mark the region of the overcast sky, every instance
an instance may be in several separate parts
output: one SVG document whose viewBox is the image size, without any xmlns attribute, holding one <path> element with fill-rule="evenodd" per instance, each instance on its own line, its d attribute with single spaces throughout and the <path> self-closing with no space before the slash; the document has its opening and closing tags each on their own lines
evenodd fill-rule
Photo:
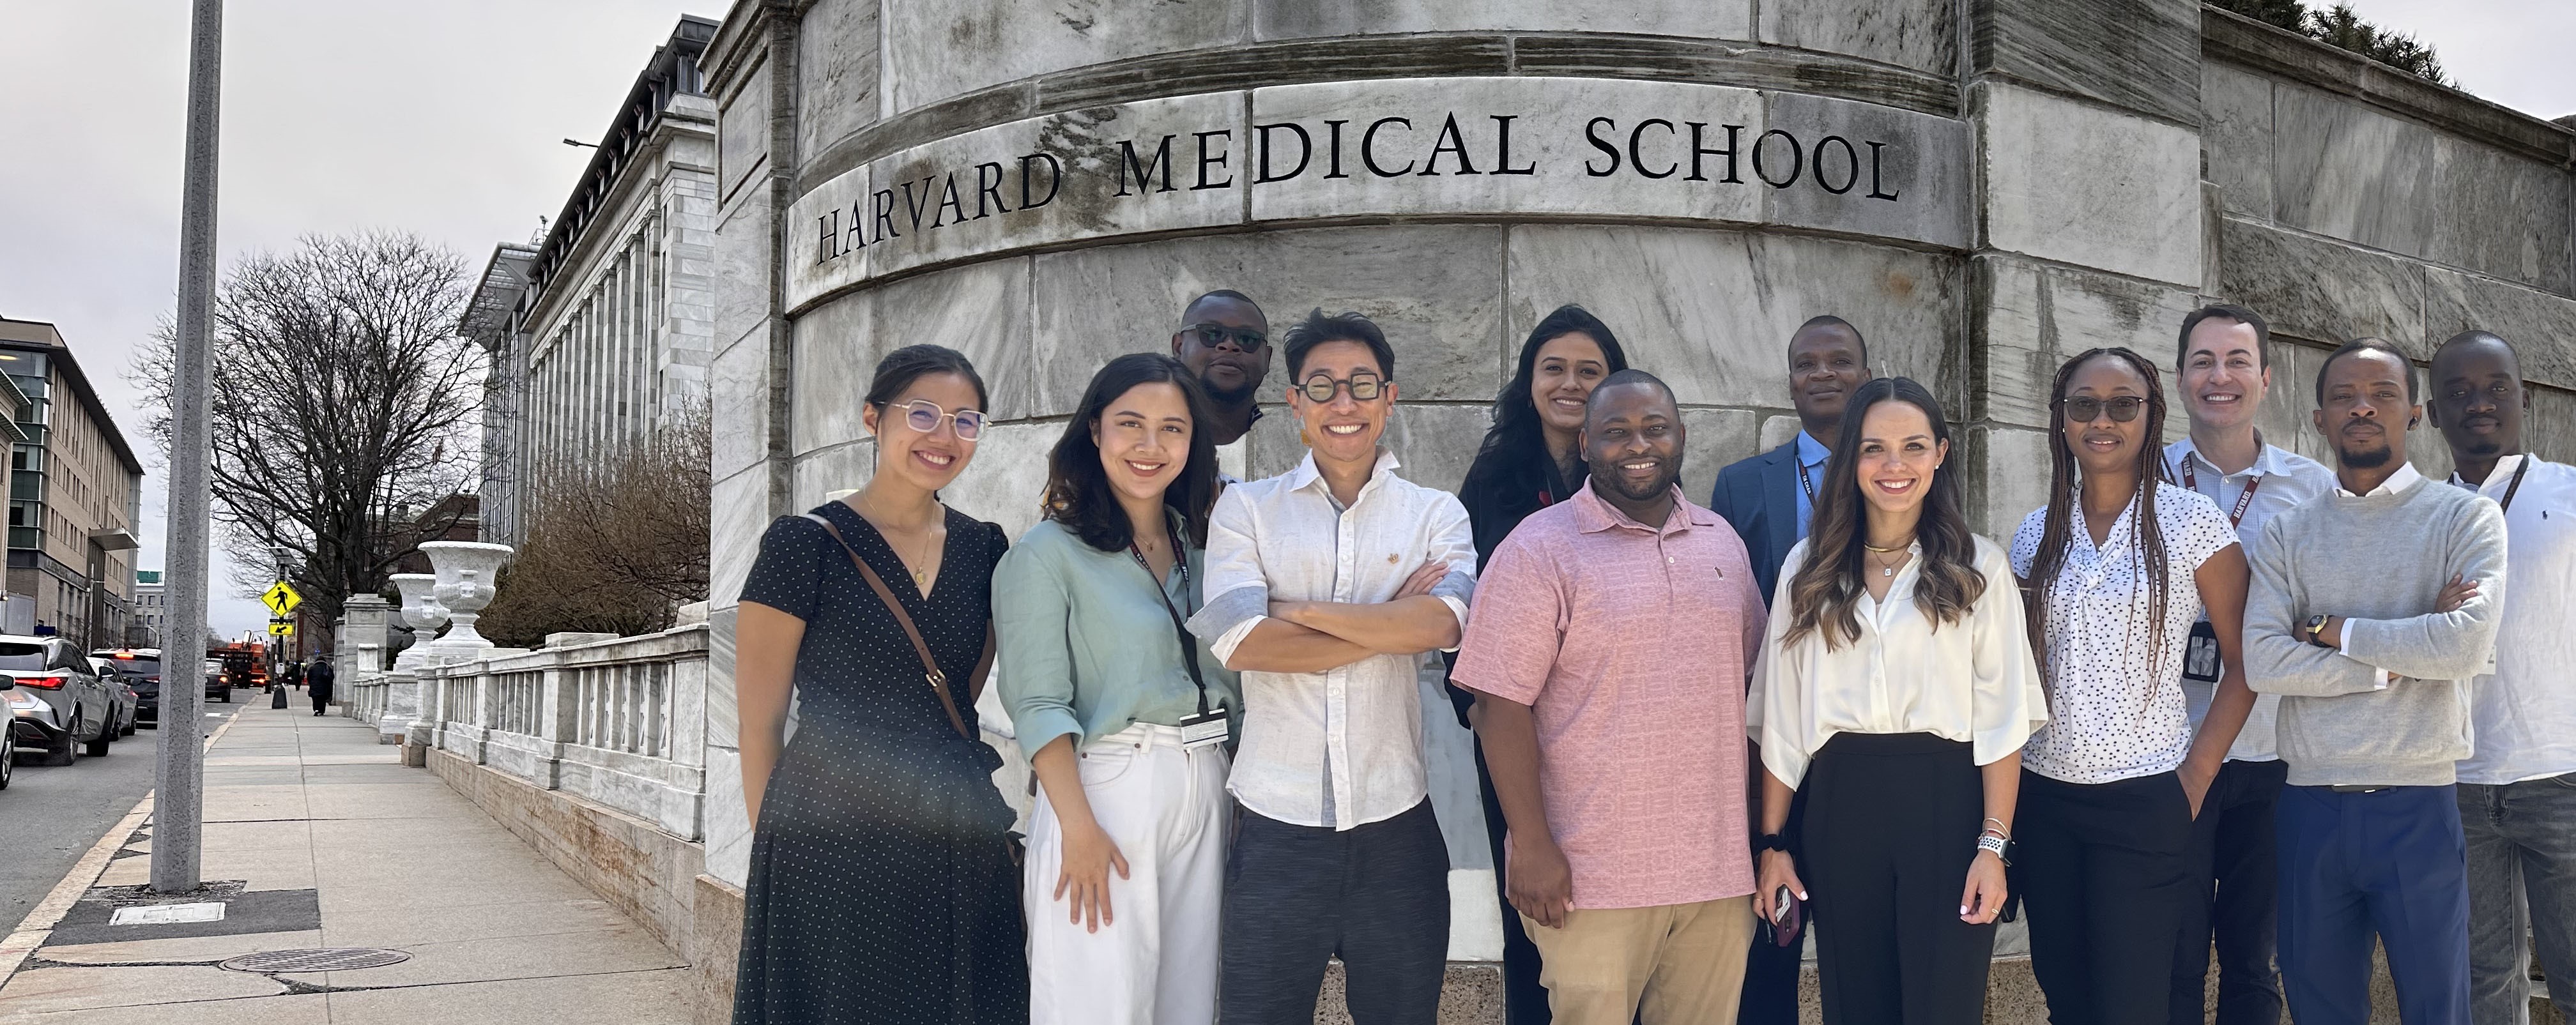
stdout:
<svg viewBox="0 0 2576 1025">
<path fill-rule="evenodd" d="M 226 263 L 243 250 L 288 248 L 298 235 L 384 228 L 415 231 L 462 254 L 477 269 L 496 241 L 525 239 L 562 205 L 588 154 L 558 140 L 599 138 L 636 74 L 684 12 L 721 17 L 721 0 L 676 5 L 664 0 L 233 0 L 227 5 L 220 250 Z M 0 0 L 0 264 L 0 315 L 56 322 L 147 466 L 140 567 L 159 568 L 164 537 L 161 455 L 140 435 L 139 394 L 128 378 L 130 353 L 173 305 L 188 8 L 186 0 Z M 2576 112 L 2576 74 L 2563 49 L 2576 34 L 2576 4 L 2562 0 L 2354 0 L 2364 16 L 2434 44 L 2451 71 L 2478 96 L 2548 118 Z M 227 635 L 256 627 L 266 614 L 235 587 L 217 587 L 212 624 Z"/>
</svg>

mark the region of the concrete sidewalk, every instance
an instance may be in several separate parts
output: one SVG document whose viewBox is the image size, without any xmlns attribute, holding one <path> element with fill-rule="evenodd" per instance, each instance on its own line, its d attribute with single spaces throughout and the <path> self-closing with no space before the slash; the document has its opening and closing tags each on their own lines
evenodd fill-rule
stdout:
<svg viewBox="0 0 2576 1025">
<path fill-rule="evenodd" d="M 132 816 L 94 854 L 56 894 L 81 896 L 40 906 L 11 946 L 33 951 L 0 986 L 0 1022 L 313 1025 L 324 1023 L 509 1023 L 653 1025 L 688 1021 L 691 992 L 685 963 L 630 919 L 608 906 L 427 771 L 401 767 L 397 748 L 377 745 L 374 727 L 301 709 L 271 710 L 264 694 L 215 739 L 206 761 L 203 871 L 208 893 L 170 898 L 147 892 L 151 825 Z M 217 963 L 255 952 L 374 947 L 408 956 L 394 964 L 351 970 L 230 970 Z M 113 925 L 119 906 L 221 902 L 222 921 Z M 149 746 L 119 746 L 123 755 L 151 758 Z M 41 828 L 41 823 L 10 822 L 5 828 Z"/>
</svg>

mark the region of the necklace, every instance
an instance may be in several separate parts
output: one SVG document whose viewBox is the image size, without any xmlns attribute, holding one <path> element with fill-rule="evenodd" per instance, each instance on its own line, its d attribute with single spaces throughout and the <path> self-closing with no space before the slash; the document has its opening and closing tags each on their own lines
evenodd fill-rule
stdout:
<svg viewBox="0 0 2576 1025">
<path fill-rule="evenodd" d="M 896 550 L 899 562 L 906 562 L 906 568 L 915 583 L 917 592 L 926 590 L 931 569 L 930 560 L 936 552 L 936 543 L 931 530 L 925 527 L 922 549 L 913 560 L 906 561 L 900 549 Z M 890 549 L 894 549 L 893 536 L 878 522 L 882 517 L 869 515 L 870 510 L 862 508 L 863 518 L 868 518 L 886 540 Z M 872 500 L 866 492 L 860 494 L 862 501 L 873 505 Z"/>
<path fill-rule="evenodd" d="M 1907 547 L 1881 547 L 1864 543 L 1864 548 L 1875 555 L 1899 555 L 1898 559 L 1880 564 L 1883 577 L 1892 577 L 1896 564 L 1904 561 L 1903 555 L 1907 552 Z"/>
</svg>

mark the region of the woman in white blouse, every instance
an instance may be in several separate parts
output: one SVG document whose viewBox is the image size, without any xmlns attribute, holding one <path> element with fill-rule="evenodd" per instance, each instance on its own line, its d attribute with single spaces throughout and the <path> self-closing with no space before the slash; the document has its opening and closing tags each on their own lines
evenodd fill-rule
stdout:
<svg viewBox="0 0 2576 1025">
<path fill-rule="evenodd" d="M 1777 923 L 1786 916 L 1783 891 L 1805 901 L 1816 921 L 1824 1020 L 1830 1024 L 1974 1025 L 1981 1021 L 1996 918 L 2007 896 L 2003 853 L 2020 785 L 2019 748 L 2046 716 L 2020 604 L 2002 549 L 1967 530 L 1953 476 L 1942 469 L 1949 451 L 1948 428 L 1936 400 L 1911 378 L 1880 378 L 1857 390 L 1818 492 L 1811 536 L 1789 553 L 1782 571 L 1748 717 L 1765 768 L 1756 911 Z M 1793 792 L 1803 786 L 1806 804 L 1797 838 L 1785 838 Z"/>
<path fill-rule="evenodd" d="M 2189 896 L 2183 855 L 2199 805 L 2253 704 L 2241 670 L 2239 639 L 2249 571 L 2235 532 L 2213 501 L 2192 490 L 2169 486 L 2157 441 L 2167 408 L 2155 365 L 2127 348 L 2089 350 L 2063 365 L 2050 392 L 2052 475 L 2049 505 L 2028 515 L 2012 542 L 2012 564 L 2021 581 L 2050 701 L 2050 722 L 2026 744 L 2015 882 L 2029 911 L 2033 969 L 2057 1025 L 2165 1022 L 2179 909 Z M 2223 670 L 2203 726 L 2193 731 L 2182 686 L 2188 644 L 2203 607 Z"/>
</svg>

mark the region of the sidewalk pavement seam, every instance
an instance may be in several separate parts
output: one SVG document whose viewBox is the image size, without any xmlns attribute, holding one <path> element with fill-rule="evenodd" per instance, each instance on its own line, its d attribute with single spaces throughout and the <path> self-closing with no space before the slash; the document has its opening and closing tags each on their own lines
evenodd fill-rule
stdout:
<svg viewBox="0 0 2576 1025">
<path fill-rule="evenodd" d="M 148 791 L 131 810 L 108 830 L 5 939 L 0 939 L 0 986 L 10 980 L 34 951 L 42 947 L 55 926 L 106 871 L 115 853 L 123 848 L 152 812 L 156 791 Z M 201 743 L 201 758 L 239 719 L 238 709 Z"/>
</svg>

